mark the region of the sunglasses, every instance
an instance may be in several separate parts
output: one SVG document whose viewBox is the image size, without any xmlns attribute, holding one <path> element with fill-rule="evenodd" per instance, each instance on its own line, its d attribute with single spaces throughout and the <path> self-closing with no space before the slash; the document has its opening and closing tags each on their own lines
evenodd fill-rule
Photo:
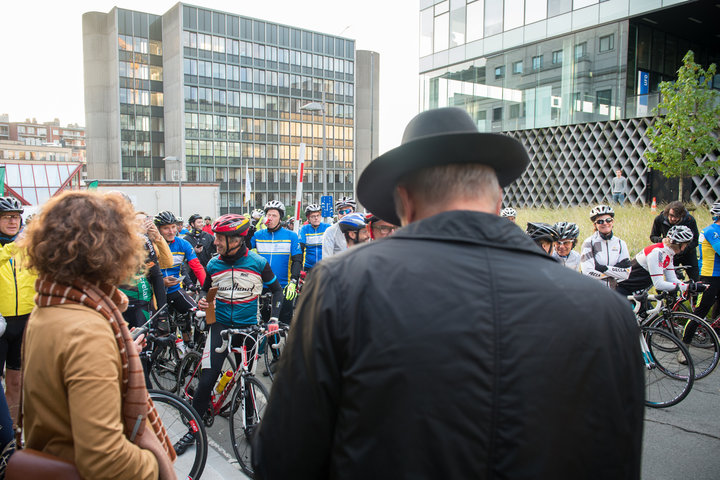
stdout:
<svg viewBox="0 0 720 480">
<path fill-rule="evenodd" d="M 346 215 L 351 213 L 354 211 L 351 209 L 343 209 L 345 210 L 340 210 L 339 209 L 338 214 L 342 215 Z"/>
<path fill-rule="evenodd" d="M 601 219 L 594 222 L 598 225 L 602 225 L 606 223 L 608 224 L 612 224 L 614 220 L 613 218 L 609 218 L 605 219 Z"/>
</svg>

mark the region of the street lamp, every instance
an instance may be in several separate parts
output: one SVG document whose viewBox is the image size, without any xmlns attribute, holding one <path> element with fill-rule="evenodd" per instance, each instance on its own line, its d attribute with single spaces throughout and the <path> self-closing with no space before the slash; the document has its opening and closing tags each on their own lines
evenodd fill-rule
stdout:
<svg viewBox="0 0 720 480">
<path fill-rule="evenodd" d="M 299 108 L 301 110 L 322 112 L 322 131 L 323 141 L 322 139 L 323 159 L 323 196 L 327 196 L 327 162 L 326 139 L 326 119 L 324 86 L 323 84 L 322 98 L 322 102 L 311 102 Z"/>
<path fill-rule="evenodd" d="M 178 162 L 178 169 L 179 195 L 179 201 L 178 216 L 182 217 L 182 182 L 184 170 L 183 165 L 182 159 L 178 159 L 177 157 L 173 156 L 169 156 L 162 159 L 166 164 L 166 168 L 168 167 L 167 162 Z M 172 169 L 173 165 L 170 165 L 171 171 L 176 171 Z"/>
</svg>

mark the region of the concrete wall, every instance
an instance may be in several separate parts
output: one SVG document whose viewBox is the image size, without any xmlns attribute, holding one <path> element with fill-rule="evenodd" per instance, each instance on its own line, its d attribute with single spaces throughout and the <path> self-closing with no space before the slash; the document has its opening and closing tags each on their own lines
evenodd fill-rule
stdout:
<svg viewBox="0 0 720 480">
<path fill-rule="evenodd" d="M 379 134 L 379 54 L 375 52 L 363 50 L 356 50 L 356 57 L 355 116 L 355 180 L 354 185 L 362 172 L 372 159 L 378 156 Z"/>
<path fill-rule="evenodd" d="M 190 215 L 195 213 L 216 218 L 219 214 L 218 200 L 219 196 L 219 184 L 182 183 L 182 214 L 179 204 L 179 187 L 177 183 L 167 183 L 129 184 L 122 182 L 100 182 L 97 191 L 105 191 L 118 190 L 127 194 L 131 199 L 136 209 L 154 215 L 161 211 L 170 210 L 177 216 L 182 216 L 186 221 Z"/>
<path fill-rule="evenodd" d="M 119 93 L 117 27 L 117 9 L 115 8 L 108 13 L 92 12 L 85 13 L 82 18 L 83 38 L 84 79 L 86 127 L 86 138 L 87 170 L 89 178 L 100 179 L 121 179 Z"/>
<path fill-rule="evenodd" d="M 178 3 L 162 16 L 163 33 L 163 72 L 165 157 L 172 156 L 182 160 L 182 164 L 185 165 L 184 97 L 182 19 L 182 4 Z M 166 168 L 166 179 L 171 179 Z"/>
</svg>

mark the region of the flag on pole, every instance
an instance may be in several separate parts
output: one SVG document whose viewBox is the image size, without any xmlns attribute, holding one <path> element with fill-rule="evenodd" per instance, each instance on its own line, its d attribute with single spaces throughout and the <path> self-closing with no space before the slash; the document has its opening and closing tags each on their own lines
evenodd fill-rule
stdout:
<svg viewBox="0 0 720 480">
<path fill-rule="evenodd" d="M 251 183 L 249 175 L 249 170 L 247 165 L 246 164 L 246 169 L 245 176 L 246 174 L 245 190 L 244 203 L 248 203 L 250 201 L 251 189 Z"/>
<path fill-rule="evenodd" d="M 4 188 L 5 168 L 3 165 L 1 168 L 0 166 L 0 196 L 4 196 L 4 192 L 5 192 Z"/>
</svg>

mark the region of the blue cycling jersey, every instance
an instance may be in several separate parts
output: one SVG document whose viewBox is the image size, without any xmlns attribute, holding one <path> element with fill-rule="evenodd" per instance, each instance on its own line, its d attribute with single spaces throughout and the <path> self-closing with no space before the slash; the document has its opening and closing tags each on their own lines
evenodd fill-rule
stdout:
<svg viewBox="0 0 720 480">
<path fill-rule="evenodd" d="M 268 229 L 256 231 L 251 241 L 252 247 L 256 249 L 258 254 L 264 257 L 269 263 L 281 286 L 286 287 L 290 274 L 290 262 L 291 256 L 302 254 L 299 244 L 299 240 L 297 234 L 284 228 L 278 230 L 271 233 Z"/>
<path fill-rule="evenodd" d="M 173 257 L 173 266 L 166 269 L 161 269 L 164 277 L 179 277 L 183 262 L 189 262 L 197 257 L 191 244 L 182 238 L 176 236 L 173 242 L 168 244 Z M 166 288 L 167 293 L 172 293 L 180 290 L 180 283 Z"/>
<path fill-rule="evenodd" d="M 322 245 L 324 232 L 331 226 L 326 223 L 320 223 L 317 228 L 316 228 L 309 224 L 303 225 L 300 230 L 299 235 L 299 242 L 305 244 L 305 255 L 304 264 L 305 268 L 311 268 L 322 259 Z"/>
<path fill-rule="evenodd" d="M 264 287 L 273 283 L 276 277 L 270 271 L 264 272 L 268 260 L 249 250 L 246 255 L 232 263 L 226 262 L 218 256 L 212 258 L 207 265 L 207 273 L 211 276 L 213 287 L 217 287 L 215 309 L 217 322 L 231 327 L 253 325 L 257 323 L 258 311 L 258 299 Z"/>
</svg>

